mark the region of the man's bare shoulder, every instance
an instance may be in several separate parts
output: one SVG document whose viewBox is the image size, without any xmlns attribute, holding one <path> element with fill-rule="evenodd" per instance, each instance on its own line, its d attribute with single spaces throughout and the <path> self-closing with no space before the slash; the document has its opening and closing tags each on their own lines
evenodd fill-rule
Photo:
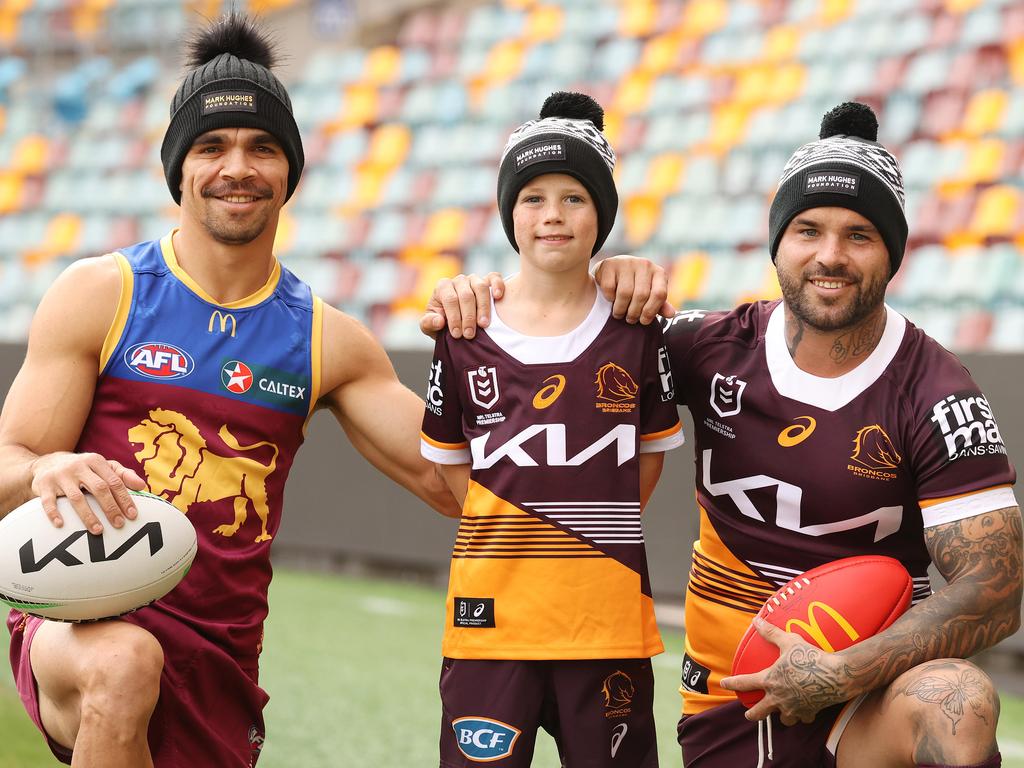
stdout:
<svg viewBox="0 0 1024 768">
<path fill-rule="evenodd" d="M 323 313 L 322 362 L 321 391 L 325 396 L 347 383 L 364 375 L 371 375 L 383 365 L 390 369 L 390 363 L 379 342 L 363 324 L 335 307 L 325 304 Z"/>
<path fill-rule="evenodd" d="M 72 263 L 59 275 L 44 295 L 37 310 L 30 333 L 30 345 L 54 343 L 61 339 L 66 344 L 84 345 L 85 350 L 98 353 L 117 311 L 122 289 L 122 274 L 116 258 L 112 253 L 101 256 L 81 259 Z"/>
</svg>

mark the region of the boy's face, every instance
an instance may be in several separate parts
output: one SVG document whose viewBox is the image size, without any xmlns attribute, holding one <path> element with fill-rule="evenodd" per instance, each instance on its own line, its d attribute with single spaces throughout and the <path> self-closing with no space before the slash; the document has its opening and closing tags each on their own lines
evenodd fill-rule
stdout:
<svg viewBox="0 0 1024 768">
<path fill-rule="evenodd" d="M 598 218 L 596 207 L 589 192 L 581 182 L 569 175 L 553 173 L 541 175 L 530 180 L 519 192 L 512 212 L 515 237 L 522 258 L 543 271 L 558 272 L 577 267 L 581 263 L 588 264 L 597 238 Z"/>
</svg>

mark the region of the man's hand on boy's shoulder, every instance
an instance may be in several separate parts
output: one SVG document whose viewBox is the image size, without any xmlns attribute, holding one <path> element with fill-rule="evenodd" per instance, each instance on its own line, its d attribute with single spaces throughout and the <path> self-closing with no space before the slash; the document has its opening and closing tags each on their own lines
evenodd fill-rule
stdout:
<svg viewBox="0 0 1024 768">
<path fill-rule="evenodd" d="M 612 314 L 616 319 L 625 319 L 626 323 L 648 325 L 659 315 L 667 318 L 675 316 L 676 310 L 668 300 L 668 273 L 664 268 L 647 259 L 624 255 L 620 255 L 599 261 L 594 273 L 595 279 L 604 296 L 613 303 Z"/>
<path fill-rule="evenodd" d="M 598 263 L 595 272 L 595 279 L 604 296 L 613 303 L 612 314 L 618 319 L 624 319 L 629 323 L 650 324 L 658 314 L 669 319 L 676 314 L 675 308 L 667 301 L 668 275 L 664 268 L 646 259 L 623 255 L 606 259 Z M 505 288 L 503 279 L 499 273 L 493 272 L 483 277 L 472 275 L 459 275 L 452 279 L 444 278 L 436 286 L 420 321 L 420 332 L 434 338 L 447 324 L 454 338 L 474 338 L 477 327 L 486 328 L 490 320 L 490 295 L 497 301 L 503 296 Z"/>
<path fill-rule="evenodd" d="M 491 294 L 498 301 L 504 294 L 505 287 L 503 277 L 495 271 L 483 277 L 473 274 L 441 279 L 437 284 L 428 302 L 425 312 L 420 321 L 420 332 L 434 338 L 447 324 L 453 337 L 474 338 L 477 327 L 486 328 L 490 322 Z"/>
</svg>

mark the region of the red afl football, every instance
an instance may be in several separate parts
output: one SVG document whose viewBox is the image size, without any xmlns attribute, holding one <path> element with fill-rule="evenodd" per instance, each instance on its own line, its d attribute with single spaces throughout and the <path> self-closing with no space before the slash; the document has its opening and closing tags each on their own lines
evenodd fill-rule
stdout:
<svg viewBox="0 0 1024 768">
<path fill-rule="evenodd" d="M 887 628 L 910 606 L 914 582 L 900 561 L 885 556 L 867 555 L 840 559 L 812 569 L 788 582 L 765 602 L 756 616 L 775 626 L 801 636 L 808 642 L 828 652 L 840 651 Z M 733 662 L 732 675 L 756 673 L 772 665 L 779 658 L 779 649 L 759 635 L 752 622 L 738 645 Z M 741 702 L 748 708 L 757 703 L 765 694 L 761 691 L 736 692 Z"/>
</svg>

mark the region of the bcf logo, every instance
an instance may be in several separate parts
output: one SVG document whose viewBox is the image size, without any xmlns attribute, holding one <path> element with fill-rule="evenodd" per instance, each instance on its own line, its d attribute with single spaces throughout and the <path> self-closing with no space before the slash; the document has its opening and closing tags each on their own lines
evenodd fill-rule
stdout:
<svg viewBox="0 0 1024 768">
<path fill-rule="evenodd" d="M 463 717 L 453 721 L 452 725 L 460 751 L 470 760 L 476 762 L 488 762 L 501 759 L 511 754 L 521 731 L 502 722 L 486 718 L 474 717 Z"/>
</svg>

